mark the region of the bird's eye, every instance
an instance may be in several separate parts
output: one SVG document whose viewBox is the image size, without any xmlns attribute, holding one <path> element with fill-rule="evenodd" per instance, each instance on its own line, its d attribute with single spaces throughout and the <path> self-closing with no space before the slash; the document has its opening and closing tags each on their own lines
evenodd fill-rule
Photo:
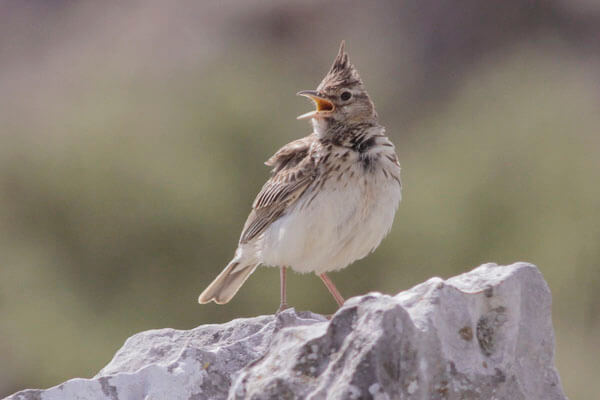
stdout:
<svg viewBox="0 0 600 400">
<path fill-rule="evenodd" d="M 349 100 L 352 96 L 352 95 L 349 91 L 345 91 L 340 95 L 341 100 L 345 101 Z"/>
</svg>

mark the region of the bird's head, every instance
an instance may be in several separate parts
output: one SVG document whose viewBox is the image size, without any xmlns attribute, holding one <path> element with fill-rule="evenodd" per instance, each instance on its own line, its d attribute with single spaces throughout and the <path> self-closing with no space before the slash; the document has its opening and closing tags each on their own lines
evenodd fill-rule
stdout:
<svg viewBox="0 0 600 400">
<path fill-rule="evenodd" d="M 349 61 L 348 56 L 344 49 L 344 41 L 342 41 L 337 55 L 330 69 L 316 90 L 307 90 L 298 92 L 298 95 L 309 97 L 315 104 L 317 109 L 297 117 L 300 119 L 312 118 L 314 126 L 326 127 L 333 124 L 352 124 L 375 121 L 377 117 L 374 106 L 367 93 L 356 69 Z"/>
</svg>

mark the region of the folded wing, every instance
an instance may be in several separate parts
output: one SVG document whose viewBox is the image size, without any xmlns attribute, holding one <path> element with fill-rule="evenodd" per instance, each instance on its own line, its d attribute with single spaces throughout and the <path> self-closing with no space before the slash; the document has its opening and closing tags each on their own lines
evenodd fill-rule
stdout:
<svg viewBox="0 0 600 400">
<path fill-rule="evenodd" d="M 252 210 L 246 222 L 239 243 L 246 243 L 257 237 L 272 223 L 284 214 L 289 207 L 299 198 L 314 180 L 316 175 L 316 163 L 309 153 L 313 138 L 309 136 L 290 143 L 282 148 L 264 164 L 273 167 L 273 175 L 264 185 L 254 201 Z"/>
</svg>

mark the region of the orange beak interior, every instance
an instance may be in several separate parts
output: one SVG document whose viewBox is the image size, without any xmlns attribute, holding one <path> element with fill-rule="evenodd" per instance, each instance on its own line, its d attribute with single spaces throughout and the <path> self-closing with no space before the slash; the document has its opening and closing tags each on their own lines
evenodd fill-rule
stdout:
<svg viewBox="0 0 600 400">
<path fill-rule="evenodd" d="M 304 91 L 297 94 L 310 98 L 314 102 L 316 106 L 316 110 L 301 115 L 296 119 L 301 119 L 314 118 L 320 116 L 324 114 L 328 114 L 333 111 L 335 107 L 333 103 L 325 98 L 320 96 L 314 91 Z"/>
<path fill-rule="evenodd" d="M 316 97 L 312 97 L 314 98 L 310 98 L 315 102 L 316 106 L 316 110 L 319 112 L 322 111 L 333 111 L 334 107 L 333 103 L 328 100 L 322 98 Z"/>
</svg>

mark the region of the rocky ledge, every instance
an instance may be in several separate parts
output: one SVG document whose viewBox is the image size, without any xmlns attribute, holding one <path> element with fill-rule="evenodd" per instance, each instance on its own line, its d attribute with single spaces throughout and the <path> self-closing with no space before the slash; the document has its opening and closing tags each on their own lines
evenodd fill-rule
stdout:
<svg viewBox="0 0 600 400">
<path fill-rule="evenodd" d="M 395 296 L 372 293 L 351 299 L 329 320 L 322 316 L 290 309 L 278 315 L 235 320 L 222 325 L 204 325 L 188 331 L 165 329 L 143 332 L 130 337 L 107 366 L 91 379 L 73 379 L 47 390 L 26 390 L 10 396 L 6 400 L 79 400 L 240 399 L 508 399 L 546 400 L 565 399 L 554 363 L 554 338 L 551 319 L 551 293 L 539 270 L 531 264 L 518 263 L 509 266 L 483 265 L 470 272 L 445 280 L 433 278 Z"/>
</svg>

